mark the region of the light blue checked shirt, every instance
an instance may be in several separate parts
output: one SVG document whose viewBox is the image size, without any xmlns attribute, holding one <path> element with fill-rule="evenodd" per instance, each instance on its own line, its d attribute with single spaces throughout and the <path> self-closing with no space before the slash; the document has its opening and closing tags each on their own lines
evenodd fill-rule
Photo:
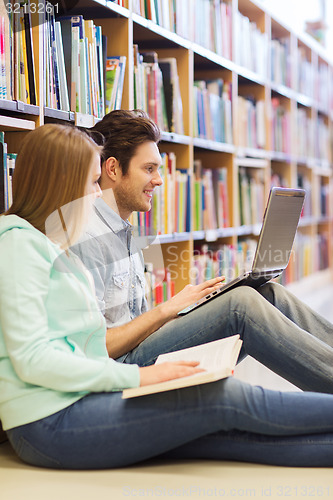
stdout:
<svg viewBox="0 0 333 500">
<path fill-rule="evenodd" d="M 133 234 L 133 227 L 129 222 L 125 221 L 100 198 L 95 201 L 95 211 L 84 234 L 78 243 L 71 248 L 80 258 L 87 268 L 92 274 L 95 282 L 96 294 L 100 308 L 105 317 L 107 327 L 109 328 L 125 324 L 147 310 L 147 303 L 145 297 L 144 263 L 142 253 Z"/>
</svg>

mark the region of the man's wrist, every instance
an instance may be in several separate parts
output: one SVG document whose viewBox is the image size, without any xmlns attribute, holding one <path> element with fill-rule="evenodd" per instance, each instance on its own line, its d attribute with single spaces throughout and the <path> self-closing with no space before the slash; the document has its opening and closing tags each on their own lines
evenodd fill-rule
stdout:
<svg viewBox="0 0 333 500">
<path fill-rule="evenodd" d="M 176 317 L 176 312 L 171 309 L 169 301 L 167 301 L 165 302 L 160 304 L 154 309 L 158 310 L 161 318 L 164 322 L 168 321 Z"/>
</svg>

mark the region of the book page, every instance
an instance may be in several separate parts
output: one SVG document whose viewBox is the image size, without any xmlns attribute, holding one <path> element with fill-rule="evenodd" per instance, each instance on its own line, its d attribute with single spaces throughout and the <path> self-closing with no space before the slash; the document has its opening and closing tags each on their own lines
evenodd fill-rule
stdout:
<svg viewBox="0 0 333 500">
<path fill-rule="evenodd" d="M 204 372 L 200 372 L 190 376 L 178 378 L 167 381 L 140 387 L 125 389 L 122 396 L 123 399 L 146 395 L 201 384 L 212 382 L 232 375 L 241 348 L 242 342 L 238 335 L 234 336 L 182 350 L 160 355 L 155 363 L 182 361 L 198 361 L 200 367 L 204 369 Z"/>
<path fill-rule="evenodd" d="M 238 335 L 214 341 L 185 349 L 163 354 L 157 358 L 156 363 L 157 364 L 165 362 L 182 361 L 196 361 L 200 362 L 199 367 L 209 372 L 220 371 L 222 367 L 224 368 L 233 366 L 234 358 L 232 355 L 235 345 L 235 341 L 239 339 L 239 335 Z"/>
</svg>

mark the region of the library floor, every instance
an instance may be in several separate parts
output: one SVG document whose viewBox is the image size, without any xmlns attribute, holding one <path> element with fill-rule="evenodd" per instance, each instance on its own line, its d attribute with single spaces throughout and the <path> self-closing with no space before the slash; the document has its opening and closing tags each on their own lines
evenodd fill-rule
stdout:
<svg viewBox="0 0 333 500">
<path fill-rule="evenodd" d="M 318 498 L 322 499 L 333 498 L 333 470 L 328 468 L 298 468 L 276 467 L 242 463 L 206 461 L 185 461 L 169 462 L 153 460 L 139 466 L 122 469 L 103 471 L 57 471 L 40 469 L 24 465 L 17 459 L 6 442 L 0 446 L 0 500 L 118 500 L 126 498 L 244 498 L 266 498 L 274 499 L 289 498 Z M 300 287 L 302 294 L 292 290 L 315 309 L 333 322 L 333 282 L 325 274 L 311 293 L 305 286 Z M 243 378 L 252 383 L 259 383 L 266 387 L 284 390 L 298 390 L 251 359 L 247 359 L 238 366 L 236 376 Z"/>
</svg>

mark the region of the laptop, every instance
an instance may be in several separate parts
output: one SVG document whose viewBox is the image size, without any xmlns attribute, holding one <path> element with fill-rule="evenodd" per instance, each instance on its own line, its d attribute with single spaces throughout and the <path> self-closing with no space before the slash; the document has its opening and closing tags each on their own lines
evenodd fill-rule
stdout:
<svg viewBox="0 0 333 500">
<path fill-rule="evenodd" d="M 273 187 L 270 192 L 256 249 L 251 270 L 242 274 L 228 283 L 223 285 L 217 290 L 207 295 L 197 302 L 178 312 L 178 315 L 184 315 L 201 306 L 232 289 L 239 286 L 249 286 L 257 288 L 268 281 L 280 275 L 288 264 L 305 197 L 305 191 L 301 189 L 296 189 Z"/>
</svg>

